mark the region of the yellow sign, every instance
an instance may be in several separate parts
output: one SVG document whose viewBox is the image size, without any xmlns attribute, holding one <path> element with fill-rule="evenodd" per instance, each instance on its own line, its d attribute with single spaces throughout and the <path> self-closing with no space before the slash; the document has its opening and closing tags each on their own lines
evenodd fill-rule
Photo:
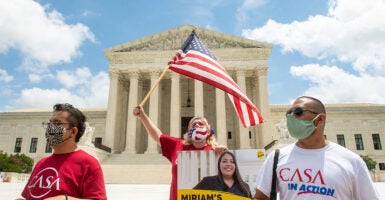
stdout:
<svg viewBox="0 0 385 200">
<path fill-rule="evenodd" d="M 261 161 L 264 156 L 264 151 L 260 150 L 259 151 L 258 149 L 257 156 Z"/>
<path fill-rule="evenodd" d="M 230 193 L 221 191 L 207 190 L 184 189 L 183 189 L 179 189 L 178 192 L 178 200 L 250 200 L 250 198 L 248 198 L 240 196 Z"/>
</svg>

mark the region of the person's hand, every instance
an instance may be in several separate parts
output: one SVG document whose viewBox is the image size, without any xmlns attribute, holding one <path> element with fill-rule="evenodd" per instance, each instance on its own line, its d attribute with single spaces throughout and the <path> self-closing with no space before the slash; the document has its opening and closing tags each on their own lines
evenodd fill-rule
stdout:
<svg viewBox="0 0 385 200">
<path fill-rule="evenodd" d="M 134 107 L 133 111 L 133 115 L 138 118 L 141 119 L 144 114 L 144 111 L 142 106 L 138 105 L 139 106 Z"/>
<path fill-rule="evenodd" d="M 227 150 L 229 149 L 224 145 L 217 144 L 214 149 L 214 153 L 215 151 L 216 155 L 220 155 L 221 154 Z"/>
</svg>

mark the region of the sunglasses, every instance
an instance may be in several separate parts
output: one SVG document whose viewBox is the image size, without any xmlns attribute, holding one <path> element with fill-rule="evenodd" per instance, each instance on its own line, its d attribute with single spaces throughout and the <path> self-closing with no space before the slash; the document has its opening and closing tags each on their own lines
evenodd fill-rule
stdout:
<svg viewBox="0 0 385 200">
<path fill-rule="evenodd" d="M 296 107 L 296 108 L 293 109 L 295 110 L 291 110 L 291 109 L 286 112 L 286 115 L 292 115 L 290 114 L 294 113 L 294 115 L 298 116 L 298 117 L 302 115 L 303 115 L 303 113 L 307 111 L 313 113 L 315 115 L 319 114 L 319 113 L 304 109 L 300 107 Z"/>
</svg>

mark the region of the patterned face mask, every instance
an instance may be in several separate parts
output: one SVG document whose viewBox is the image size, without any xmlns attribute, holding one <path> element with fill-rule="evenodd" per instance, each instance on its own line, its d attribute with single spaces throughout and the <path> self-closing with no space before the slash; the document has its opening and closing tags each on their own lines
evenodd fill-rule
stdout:
<svg viewBox="0 0 385 200">
<path fill-rule="evenodd" d="M 207 130 L 206 126 L 202 126 L 196 125 L 189 130 L 189 135 L 193 141 L 194 142 L 199 143 L 205 140 L 209 135 L 209 134 Z"/>
<path fill-rule="evenodd" d="M 45 135 L 47 140 L 47 143 L 51 146 L 53 146 L 61 143 L 65 141 L 64 139 L 63 141 L 63 136 L 66 132 L 66 129 L 62 127 L 58 126 L 53 123 L 48 123 L 46 129 Z"/>
</svg>

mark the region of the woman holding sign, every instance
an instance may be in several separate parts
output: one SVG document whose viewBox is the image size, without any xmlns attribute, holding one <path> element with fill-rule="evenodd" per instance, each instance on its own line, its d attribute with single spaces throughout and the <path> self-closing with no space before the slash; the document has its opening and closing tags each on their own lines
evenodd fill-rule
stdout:
<svg viewBox="0 0 385 200">
<path fill-rule="evenodd" d="M 239 172 L 238 168 L 234 154 L 226 150 L 218 159 L 218 175 L 214 176 L 208 176 L 203 178 L 193 189 L 212 190 L 223 191 L 235 194 L 237 195 L 251 198 L 251 192 L 248 184 L 243 181 Z"/>
<path fill-rule="evenodd" d="M 206 118 L 199 116 L 195 117 L 191 119 L 188 125 L 188 129 L 183 139 L 170 136 L 162 133 L 158 127 L 154 124 L 144 111 L 142 106 L 140 105 L 134 108 L 133 113 L 141 122 L 145 128 L 150 137 L 154 139 L 161 147 L 163 156 L 167 158 L 171 162 L 172 166 L 172 179 L 170 193 L 170 200 L 177 200 L 177 155 L 179 151 L 202 150 L 214 150 L 218 155 L 227 149 L 227 147 L 220 145 L 216 143 L 214 135 Z"/>
</svg>

